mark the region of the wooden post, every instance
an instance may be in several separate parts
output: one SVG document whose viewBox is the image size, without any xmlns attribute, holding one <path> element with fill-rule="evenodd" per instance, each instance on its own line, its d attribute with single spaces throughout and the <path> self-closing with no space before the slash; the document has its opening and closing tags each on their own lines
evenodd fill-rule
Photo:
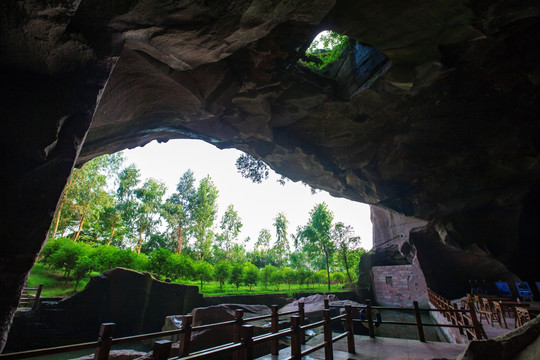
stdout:
<svg viewBox="0 0 540 360">
<path fill-rule="evenodd" d="M 172 342 L 169 340 L 159 340 L 154 342 L 153 353 L 153 359 L 156 360 L 166 360 L 169 358 L 172 345 Z"/>
<path fill-rule="evenodd" d="M 345 309 L 346 315 L 345 322 L 347 334 L 348 352 L 351 353 L 355 353 L 355 348 L 354 331 L 352 317 L 352 310 L 351 305 L 345 305 Z"/>
<path fill-rule="evenodd" d="M 370 299 L 366 299 L 366 308 L 368 324 L 369 331 L 369 335 L 371 338 L 375 338 L 375 334 L 374 329 L 372 312 L 371 305 L 371 301 Z"/>
<path fill-rule="evenodd" d="M 300 326 L 303 326 L 305 323 L 305 315 L 304 304 L 303 302 L 299 302 L 298 305 L 298 314 L 300 318 Z M 303 346 L 305 343 L 305 332 L 304 330 L 300 330 L 300 341 Z"/>
<path fill-rule="evenodd" d="M 272 312 L 271 323 L 271 332 L 275 334 L 275 333 L 279 332 L 279 320 L 278 309 L 278 305 L 272 305 L 271 308 Z M 271 355 L 277 356 L 279 352 L 279 339 L 275 339 L 271 340 Z"/>
<path fill-rule="evenodd" d="M 324 301 L 324 309 L 329 309 L 329 299 L 325 298 Z"/>
<path fill-rule="evenodd" d="M 254 326 L 250 324 L 244 324 L 246 325 L 242 325 L 242 343 L 243 343 L 245 347 L 244 354 L 244 360 L 252 360 L 254 352 L 253 351 L 253 344 Z"/>
<path fill-rule="evenodd" d="M 419 309 L 418 303 L 417 301 L 413 301 L 414 312 L 415 314 L 418 332 L 420 342 L 425 342 L 425 336 L 422 323 L 421 316 Z"/>
<path fill-rule="evenodd" d="M 32 310 L 36 310 L 39 307 L 40 303 L 40 298 L 43 287 L 43 284 L 39 284 L 34 300 L 33 307 L 32 305 Z"/>
<path fill-rule="evenodd" d="M 94 360 L 106 360 L 109 358 L 109 354 L 112 343 L 112 335 L 114 331 L 115 327 L 115 323 L 103 323 L 101 326 L 98 338 L 98 345 L 95 351 Z"/>
<path fill-rule="evenodd" d="M 180 334 L 179 349 L 179 356 L 182 357 L 188 356 L 190 352 L 190 346 L 192 329 L 192 325 L 193 315 L 184 315 L 182 322 L 182 328 L 183 332 Z"/>
<path fill-rule="evenodd" d="M 470 329 L 466 329 L 465 331 L 465 335 L 466 335 L 468 340 L 473 340 L 473 337 L 469 331 L 468 330 Z M 465 326 L 471 325 L 469 323 L 469 322 L 468 318 L 465 316 L 463 316 L 463 322 Z M 474 332 L 474 329 L 473 330 Z"/>
<path fill-rule="evenodd" d="M 236 343 L 240 343 L 242 339 L 242 335 L 243 315 L 243 310 L 239 309 L 235 309 L 235 321 L 233 335 L 233 342 Z M 241 357 L 241 353 L 240 351 L 237 351 L 233 352 L 233 359 L 235 360 L 239 360 Z"/>
<path fill-rule="evenodd" d="M 301 356 L 301 345 L 299 333 L 300 331 L 299 326 L 300 328 L 300 317 L 296 315 L 292 315 L 294 316 L 291 316 L 291 328 L 292 332 L 291 337 L 291 359 L 294 360 L 300 360 Z"/>
<path fill-rule="evenodd" d="M 323 329 L 325 348 L 325 360 L 332 360 L 333 358 L 333 350 L 332 335 L 330 310 L 328 309 L 324 309 L 323 312 L 324 327 Z"/>
<path fill-rule="evenodd" d="M 462 316 L 461 312 L 457 311 L 458 310 L 459 310 L 458 304 L 453 304 L 454 311 L 455 310 L 456 310 L 454 314 L 455 314 L 455 320 L 458 326 L 458 330 L 460 334 L 460 335 L 464 335 L 463 330 L 463 329 L 461 326 L 463 322 Z"/>
<path fill-rule="evenodd" d="M 473 329 L 475 334 L 476 340 L 480 340 L 484 338 L 483 333 L 483 331 L 481 325 L 478 321 L 475 310 L 474 305 L 475 304 L 469 303 L 471 322 L 472 320 Z"/>
</svg>

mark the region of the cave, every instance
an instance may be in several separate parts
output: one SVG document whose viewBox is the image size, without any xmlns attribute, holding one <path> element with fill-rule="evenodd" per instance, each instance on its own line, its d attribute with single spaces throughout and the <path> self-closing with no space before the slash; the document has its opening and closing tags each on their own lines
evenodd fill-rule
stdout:
<svg viewBox="0 0 540 360">
<path fill-rule="evenodd" d="M 73 168 L 96 156 L 146 144 L 153 140 L 198 138 L 222 148 L 237 148 L 259 158 L 281 174 L 337 196 L 370 204 L 376 227 L 381 229 L 378 246 L 390 245 L 425 272 L 427 284 L 446 296 L 463 295 L 470 277 L 540 280 L 540 267 L 537 262 L 540 168 L 539 159 L 540 3 L 532 1 L 361 1 L 344 0 L 290 1 L 231 0 L 227 2 L 146 0 L 5 0 L 0 3 L 0 84 L 2 173 L 1 178 L 0 329 L 2 350 L 25 281 L 42 247 L 61 193 Z M 313 71 L 298 62 L 313 39 L 321 30 L 331 30 L 352 38 L 351 47 L 323 71 Z M 366 69 L 359 53 L 368 46 L 385 55 Z"/>
</svg>

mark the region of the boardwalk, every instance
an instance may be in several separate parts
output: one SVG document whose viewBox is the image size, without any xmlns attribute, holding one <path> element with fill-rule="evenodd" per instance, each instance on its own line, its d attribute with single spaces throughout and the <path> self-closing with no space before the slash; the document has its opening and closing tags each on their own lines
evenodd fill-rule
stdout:
<svg viewBox="0 0 540 360">
<path fill-rule="evenodd" d="M 439 358 L 446 359 L 456 359 L 459 354 L 465 350 L 466 345 L 435 342 L 421 342 L 417 340 L 400 339 L 379 337 L 373 339 L 368 336 L 355 335 L 356 354 L 351 354 L 347 353 L 347 343 L 345 339 L 339 341 L 334 344 L 334 360 L 356 359 L 369 360 L 397 360 L 418 359 L 418 360 Z M 271 360 L 284 359 L 290 356 L 290 348 L 285 348 L 280 351 L 279 357 L 269 355 L 259 358 L 261 360 Z M 305 359 L 324 359 L 324 349 L 315 352 Z M 317 344 L 323 341 L 322 335 L 318 335 L 309 341 L 307 347 L 310 344 Z"/>
</svg>

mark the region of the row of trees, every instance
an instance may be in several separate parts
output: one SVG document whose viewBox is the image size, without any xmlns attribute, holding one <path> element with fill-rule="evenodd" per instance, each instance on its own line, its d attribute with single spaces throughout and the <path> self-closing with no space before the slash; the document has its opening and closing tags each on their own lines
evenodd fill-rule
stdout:
<svg viewBox="0 0 540 360">
<path fill-rule="evenodd" d="M 272 265 L 266 265 L 262 270 L 250 262 L 232 262 L 224 260 L 220 261 L 214 265 L 202 260 L 194 260 L 186 254 L 176 254 L 167 249 L 157 249 L 152 251 L 147 255 L 143 253 L 136 253 L 129 249 L 120 249 L 112 245 L 101 245 L 94 247 L 82 242 L 75 242 L 71 239 L 61 238 L 48 242 L 41 253 L 40 262 L 46 264 L 49 268 L 58 272 L 62 272 L 66 280 L 71 279 L 76 280 L 75 291 L 82 279 L 89 276 L 94 271 L 100 272 L 119 266 L 141 271 L 148 271 L 173 281 L 182 280 L 199 280 L 202 291 L 205 282 L 213 280 L 219 282 L 221 292 L 225 283 L 233 284 L 237 289 L 243 284 L 251 288 L 260 283 L 266 290 L 271 284 L 278 291 L 281 284 L 288 284 L 290 290 L 291 284 L 305 285 L 326 282 L 326 274 L 324 270 L 316 272 L 310 270 L 305 266 L 295 269 L 288 267 L 278 268 Z M 344 272 L 333 272 L 331 277 L 333 283 L 342 283 L 346 280 Z"/>
<path fill-rule="evenodd" d="M 245 247 L 252 239 L 239 239 L 243 221 L 231 203 L 218 223 L 217 217 L 219 192 L 209 175 L 197 182 L 191 169 L 181 175 L 174 192 L 167 197 L 167 188 L 161 181 L 150 178 L 143 182 L 140 178 L 140 171 L 132 164 L 125 167 L 122 153 L 97 158 L 87 163 L 81 169 L 75 169 L 66 187 L 50 230 L 50 238 L 69 237 L 74 242 L 83 242 L 94 247 L 101 245 L 112 246 L 121 249 L 132 249 L 135 254 L 153 254 L 154 250 L 163 249 L 182 257 L 216 266 L 221 262 L 238 263 L 252 263 L 258 270 L 270 266 L 298 269 L 306 265 L 311 271 L 325 270 L 329 287 L 331 280 L 330 273 L 344 271 L 349 282 L 353 281 L 360 257 L 364 250 L 359 247 L 359 237 L 355 236 L 351 227 L 339 222 L 333 223 L 333 215 L 325 203 L 315 206 L 306 225 L 297 228 L 293 234 L 289 234 L 288 221 L 284 213 L 278 213 L 272 221 L 273 231 L 267 228 L 261 229 L 251 251 Z M 251 177 L 255 182 L 258 174 L 265 169 L 250 159 L 246 164 L 244 176 Z M 248 171 L 254 164 L 258 166 L 255 171 Z"/>
</svg>

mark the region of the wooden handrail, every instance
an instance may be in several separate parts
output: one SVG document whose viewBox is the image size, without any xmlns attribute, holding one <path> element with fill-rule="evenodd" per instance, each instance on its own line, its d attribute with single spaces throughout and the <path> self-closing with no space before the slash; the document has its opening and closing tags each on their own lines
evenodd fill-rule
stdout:
<svg viewBox="0 0 540 360">
<path fill-rule="evenodd" d="M 291 335 L 292 340 L 291 359 L 296 359 L 320 349 L 325 348 L 325 354 L 332 354 L 332 343 L 347 337 L 348 349 L 349 353 L 355 353 L 354 341 L 353 322 L 368 323 L 370 337 L 375 337 L 372 309 L 385 309 L 403 311 L 414 311 L 417 322 L 381 321 L 377 323 L 413 326 L 417 326 L 421 342 L 425 340 L 423 334 L 423 327 L 430 326 L 458 328 L 463 330 L 473 338 L 479 335 L 474 311 L 457 309 L 453 305 L 449 308 L 433 309 L 420 309 L 415 301 L 412 308 L 386 307 L 371 306 L 371 302 L 368 298 L 365 306 L 338 306 L 345 308 L 345 313 L 332 317 L 330 315 L 329 304 L 327 300 L 323 312 L 323 320 L 310 324 L 304 324 L 304 309 L 300 305 L 298 310 L 279 313 L 276 305 L 272 306 L 272 314 L 243 319 L 243 310 L 235 310 L 235 320 L 192 327 L 192 315 L 183 316 L 182 328 L 178 329 L 113 339 L 112 334 L 115 324 L 103 324 L 100 332 L 99 341 L 93 342 L 10 354 L 0 355 L 0 359 L 18 359 L 83 349 L 96 348 L 95 359 L 107 359 L 111 345 L 166 336 L 181 335 L 180 346 L 178 356 L 172 359 L 200 359 L 229 352 L 233 352 L 238 359 L 251 359 L 253 355 L 253 347 L 258 344 L 270 341 L 272 355 L 278 355 L 279 351 L 277 342 L 280 337 Z M 235 334 L 233 342 L 190 354 L 191 331 L 235 325 Z M 324 342 L 301 352 L 304 331 L 322 325 L 324 329 Z M 439 311 L 446 315 L 452 314 L 453 324 L 428 324 L 421 322 L 420 311 Z M 257 336 L 253 336 L 253 326 L 245 323 L 251 321 L 266 319 L 271 318 L 271 332 Z M 330 323 L 337 320 L 344 320 L 346 331 L 332 338 Z M 169 341 L 162 341 L 154 345 L 160 355 L 164 359 L 170 355 Z M 291 328 L 279 331 L 279 316 L 291 315 Z M 353 319 L 352 312 L 354 308 L 367 310 L 367 320 Z M 430 296 L 435 302 L 444 306 L 449 306 L 449 302 L 445 301 L 431 292 Z"/>
</svg>

